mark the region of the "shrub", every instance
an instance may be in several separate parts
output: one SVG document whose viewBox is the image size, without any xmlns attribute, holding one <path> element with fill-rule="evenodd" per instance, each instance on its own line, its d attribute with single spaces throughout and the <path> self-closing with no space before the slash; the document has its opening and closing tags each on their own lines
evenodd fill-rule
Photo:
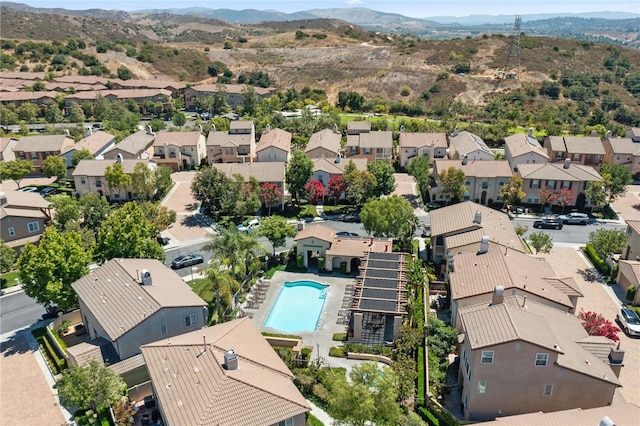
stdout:
<svg viewBox="0 0 640 426">
<path fill-rule="evenodd" d="M 331 347 L 329 350 L 329 356 L 343 358 L 347 357 L 346 356 L 344 350 L 341 348 L 335 347 Z"/>
<path fill-rule="evenodd" d="M 296 259 L 296 264 L 299 269 L 303 268 L 304 266 L 304 260 L 302 255 L 298 255 Z"/>
<path fill-rule="evenodd" d="M 587 242 L 585 252 L 587 256 L 596 268 L 601 274 L 606 276 L 609 275 L 610 269 L 606 263 L 597 253 L 595 249 L 592 244 L 588 243 Z"/>
<path fill-rule="evenodd" d="M 330 397 L 330 393 L 324 385 L 318 383 L 314 385 L 312 389 L 313 395 L 321 401 L 325 406 L 328 402 Z"/>
<path fill-rule="evenodd" d="M 340 270 L 342 274 L 346 274 L 346 270 L 347 264 L 346 262 L 341 262 L 340 265 Z"/>
<path fill-rule="evenodd" d="M 319 257 L 318 260 L 318 267 L 320 270 L 324 270 L 325 266 L 325 258 L 323 257 Z"/>
<path fill-rule="evenodd" d="M 337 333 L 333 334 L 332 340 L 337 341 L 346 341 L 346 333 Z"/>
<path fill-rule="evenodd" d="M 636 289 L 633 285 L 629 285 L 626 291 L 625 297 L 627 301 L 631 302 L 635 299 Z"/>
<path fill-rule="evenodd" d="M 309 413 L 307 413 L 306 426 L 323 426 L 323 423 L 318 419 L 316 417 Z"/>
</svg>

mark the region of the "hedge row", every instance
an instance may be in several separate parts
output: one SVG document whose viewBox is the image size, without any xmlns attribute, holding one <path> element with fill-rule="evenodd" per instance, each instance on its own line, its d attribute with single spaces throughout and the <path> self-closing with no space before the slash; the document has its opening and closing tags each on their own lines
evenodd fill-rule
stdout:
<svg viewBox="0 0 640 426">
<path fill-rule="evenodd" d="M 381 345 L 376 345 L 371 347 L 356 343 L 344 343 L 343 348 L 344 352 L 359 353 L 369 354 L 380 355 L 388 357 L 392 357 L 393 352 L 391 348 Z"/>
<path fill-rule="evenodd" d="M 587 242 L 585 252 L 587 256 L 599 272 L 604 276 L 609 276 L 610 270 L 609 266 L 606 263 L 598 254 L 592 244 L 588 243 Z"/>
<path fill-rule="evenodd" d="M 40 346 L 49 362 L 50 366 L 53 367 L 54 373 L 58 374 L 67 368 L 67 360 L 63 357 L 59 357 L 58 354 L 53 345 L 48 334 L 46 332 L 36 338 Z"/>
</svg>

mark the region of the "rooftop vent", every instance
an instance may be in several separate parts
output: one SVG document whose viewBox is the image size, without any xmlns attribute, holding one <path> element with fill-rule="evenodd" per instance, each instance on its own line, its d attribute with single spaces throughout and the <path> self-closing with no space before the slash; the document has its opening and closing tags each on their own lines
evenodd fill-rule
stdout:
<svg viewBox="0 0 640 426">
<path fill-rule="evenodd" d="M 203 131 L 202 125 L 200 124 L 198 124 L 198 127 L 201 134 Z"/>
<path fill-rule="evenodd" d="M 210 132 L 215 132 L 216 130 L 216 128 L 214 124 L 211 124 Z"/>
<path fill-rule="evenodd" d="M 230 349 L 225 351 L 224 356 L 224 366 L 226 370 L 237 370 L 238 368 L 238 361 L 237 356 L 234 350 Z"/>
<path fill-rule="evenodd" d="M 462 165 L 467 165 L 468 161 L 468 158 L 466 154 L 465 154 L 462 159 Z"/>
<path fill-rule="evenodd" d="M 609 137 L 610 139 L 612 135 L 612 131 L 611 130 L 607 130 L 606 135 L 607 140 Z"/>
<path fill-rule="evenodd" d="M 146 285 L 151 286 L 152 284 L 152 277 L 149 271 L 145 269 L 142 269 L 140 277 L 141 283 L 142 285 Z"/>
<path fill-rule="evenodd" d="M 335 159 L 335 163 L 337 164 L 341 162 L 341 154 L 339 153 L 337 153 Z"/>
<path fill-rule="evenodd" d="M 477 224 L 481 224 L 482 220 L 482 213 L 478 210 L 477 210 L 474 216 L 473 222 Z"/>
<path fill-rule="evenodd" d="M 154 134 L 151 126 L 149 126 L 151 125 L 147 126 L 147 134 L 152 135 Z"/>
<path fill-rule="evenodd" d="M 569 169 L 571 164 L 571 159 L 568 158 L 564 160 L 563 168 L 565 169 Z"/>
<path fill-rule="evenodd" d="M 400 126 L 400 130 L 401 134 L 403 132 L 405 132 L 405 126 L 403 125 Z"/>
<path fill-rule="evenodd" d="M 503 303 L 504 297 L 504 286 L 500 286 L 500 285 L 495 287 L 493 292 L 491 305 L 497 305 Z"/>
<path fill-rule="evenodd" d="M 528 134 L 527 132 L 528 137 L 533 137 L 533 130 L 534 130 L 531 126 L 528 130 Z"/>
<path fill-rule="evenodd" d="M 265 135 L 267 132 L 268 134 L 271 129 L 269 124 L 268 123 L 265 127 L 264 131 Z"/>
<path fill-rule="evenodd" d="M 480 243 L 480 247 L 478 251 L 478 254 L 483 254 L 488 252 L 489 250 L 489 242 L 490 240 L 488 236 L 483 236 L 481 241 Z"/>
<path fill-rule="evenodd" d="M 599 426 L 616 426 L 616 424 L 612 419 L 605 415 L 600 421 L 599 424 Z"/>
<path fill-rule="evenodd" d="M 123 157 L 121 153 L 118 153 L 116 157 L 116 163 L 122 164 L 123 160 Z"/>
<path fill-rule="evenodd" d="M 458 135 L 459 131 L 459 130 L 458 126 L 455 126 L 452 136 L 454 137 Z"/>
</svg>

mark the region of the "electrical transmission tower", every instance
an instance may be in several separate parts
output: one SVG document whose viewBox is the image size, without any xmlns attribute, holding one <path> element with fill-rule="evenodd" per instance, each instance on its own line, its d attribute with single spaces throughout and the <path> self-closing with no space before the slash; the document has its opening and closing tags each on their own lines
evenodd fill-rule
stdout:
<svg viewBox="0 0 640 426">
<path fill-rule="evenodd" d="M 512 35 L 510 38 L 510 44 L 508 48 L 508 53 L 506 61 L 504 68 L 504 72 L 503 76 L 507 78 L 515 78 L 519 79 L 520 73 L 520 39 L 521 17 L 520 15 L 516 15 Z M 517 70 L 515 74 L 510 71 L 509 67 L 509 63 L 513 55 L 515 55 L 517 64 Z"/>
</svg>

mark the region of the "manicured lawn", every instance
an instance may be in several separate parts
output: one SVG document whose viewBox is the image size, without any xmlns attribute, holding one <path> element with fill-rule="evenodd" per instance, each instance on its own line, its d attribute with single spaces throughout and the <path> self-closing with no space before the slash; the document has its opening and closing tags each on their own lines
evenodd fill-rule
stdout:
<svg viewBox="0 0 640 426">
<path fill-rule="evenodd" d="M 214 300 L 215 293 L 213 287 L 207 289 L 206 287 L 208 284 L 208 279 L 204 278 L 198 278 L 191 281 L 186 284 L 189 284 L 195 293 L 208 303 Z"/>
<path fill-rule="evenodd" d="M 16 280 L 19 276 L 19 272 L 17 271 L 12 271 L 4 274 L 0 274 L 0 278 L 1 288 L 5 288 L 13 286 L 16 284 Z"/>
</svg>

